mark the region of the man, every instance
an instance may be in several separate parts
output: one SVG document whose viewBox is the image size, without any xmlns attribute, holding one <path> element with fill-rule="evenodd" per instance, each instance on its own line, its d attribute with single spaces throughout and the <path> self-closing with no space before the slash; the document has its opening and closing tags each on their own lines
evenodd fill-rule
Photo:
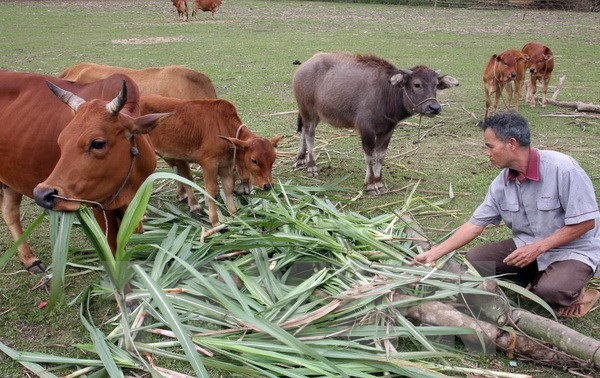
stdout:
<svg viewBox="0 0 600 378">
<path fill-rule="evenodd" d="M 572 157 L 553 151 L 539 150 L 530 147 L 530 133 L 526 120 L 516 112 L 507 112 L 494 115 L 481 122 L 487 154 L 492 164 L 503 169 L 492 182 L 484 201 L 475 211 L 469 221 L 464 224 L 450 237 L 442 243 L 416 256 L 411 264 L 427 264 L 435 261 L 444 255 L 469 243 L 481 234 L 488 224 L 499 224 L 501 220 L 512 230 L 513 238 L 477 247 L 467 252 L 467 258 L 482 276 L 506 274 L 506 278 L 525 286 L 529 284 L 532 291 L 558 310 L 559 316 L 578 317 L 586 315 L 600 297 L 600 291 L 592 289 L 585 290 L 586 283 L 597 273 L 600 262 L 600 216 L 593 186 L 589 177 Z"/>
</svg>

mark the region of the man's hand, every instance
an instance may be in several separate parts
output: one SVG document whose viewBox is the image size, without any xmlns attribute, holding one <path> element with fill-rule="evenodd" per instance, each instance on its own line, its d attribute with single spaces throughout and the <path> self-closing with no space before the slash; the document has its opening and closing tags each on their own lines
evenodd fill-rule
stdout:
<svg viewBox="0 0 600 378">
<path fill-rule="evenodd" d="M 435 251 L 434 252 L 435 246 L 434 248 L 419 254 L 410 262 L 409 261 L 409 265 L 430 265 L 434 263 L 439 257 L 436 256 Z"/>
<path fill-rule="evenodd" d="M 514 251 L 503 260 L 505 264 L 522 268 L 530 264 L 535 261 L 538 256 L 544 252 L 536 243 L 522 246 Z"/>
</svg>

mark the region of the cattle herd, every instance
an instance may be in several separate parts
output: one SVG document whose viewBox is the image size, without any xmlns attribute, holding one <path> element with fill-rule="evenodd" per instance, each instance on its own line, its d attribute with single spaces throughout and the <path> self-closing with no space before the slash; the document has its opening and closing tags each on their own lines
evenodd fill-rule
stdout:
<svg viewBox="0 0 600 378">
<path fill-rule="evenodd" d="M 193 4 L 192 17 L 197 18 L 199 11 L 210 12 L 213 17 L 215 13 L 221 5 L 222 0 L 193 0 Z M 171 0 L 173 5 L 177 11 L 179 19 L 182 21 L 188 21 L 188 11 L 187 0 Z"/>
<path fill-rule="evenodd" d="M 232 193 L 249 194 L 254 186 L 267 191 L 272 185 L 272 169 L 281 135 L 267 139 L 256 135 L 240 118 L 233 103 L 219 99 L 211 79 L 199 72 L 180 66 L 140 69 L 83 63 L 65 69 L 58 77 L 32 73 L 0 70 L 0 175 L 0 206 L 5 221 L 15 241 L 23 235 L 19 205 L 23 195 L 33 198 L 41 207 L 62 211 L 75 211 L 83 204 L 91 206 L 108 239 L 109 245 L 115 250 L 118 227 L 126 209 L 141 184 L 156 169 L 158 154 L 183 177 L 192 180 L 189 162 L 198 163 L 201 167 L 208 199 L 209 222 L 214 226 L 220 223 L 214 200 L 217 196 L 220 178 L 228 211 L 233 214 L 236 210 Z M 436 98 L 436 91 L 458 86 L 457 79 L 424 66 L 401 69 L 378 56 L 322 52 L 315 55 L 300 65 L 293 77 L 293 91 L 298 107 L 299 148 L 294 167 L 306 169 L 310 176 L 317 175 L 314 148 L 315 128 L 321 120 L 335 127 L 356 129 L 360 137 L 366 163 L 365 185 L 368 192 L 378 194 L 385 192 L 381 169 L 395 125 L 411 115 L 436 116 L 442 109 Z M 554 62 L 551 50 L 540 43 L 528 43 L 521 51 L 509 50 L 492 56 L 484 70 L 485 112 L 487 117 L 491 103 L 490 96 L 495 93 L 494 113 L 504 89 L 508 95 L 508 108 L 514 96 L 517 110 L 526 70 L 530 70 L 530 84 L 527 91 L 527 101 L 534 107 L 537 80 L 542 80 L 543 95 L 542 106 L 546 106 L 546 94 Z M 18 248 L 19 259 L 29 271 L 43 272 L 46 268 L 24 241 Z M 200 207 L 191 187 L 179 185 L 177 192 L 180 201 L 187 201 L 191 212 L 199 213 Z M 204 1 L 195 0 L 195 11 L 203 8 Z M 239 183 L 234 187 L 236 175 Z"/>
</svg>

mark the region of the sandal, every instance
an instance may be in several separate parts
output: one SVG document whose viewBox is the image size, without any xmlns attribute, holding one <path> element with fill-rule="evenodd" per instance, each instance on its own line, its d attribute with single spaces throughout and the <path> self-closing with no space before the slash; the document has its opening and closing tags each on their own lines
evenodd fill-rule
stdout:
<svg viewBox="0 0 600 378">
<path fill-rule="evenodd" d="M 578 318 L 587 315 L 594 306 L 600 297 L 600 291 L 595 289 L 586 289 L 572 305 L 567 307 L 563 307 L 558 310 L 558 315 L 562 317 L 573 318 Z"/>
</svg>

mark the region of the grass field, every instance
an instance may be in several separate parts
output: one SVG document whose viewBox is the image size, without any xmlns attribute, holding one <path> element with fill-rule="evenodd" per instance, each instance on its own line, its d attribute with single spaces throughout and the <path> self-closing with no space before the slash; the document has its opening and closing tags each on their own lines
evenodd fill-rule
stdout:
<svg viewBox="0 0 600 378">
<path fill-rule="evenodd" d="M 368 214 L 383 213 L 404 200 L 418 183 L 417 194 L 438 199 L 452 187 L 457 196 L 443 211 L 419 216 L 419 222 L 432 239 L 437 240 L 464 222 L 482 199 L 492 178 L 498 173 L 483 154 L 482 134 L 475 124 L 483 116 L 484 98 L 481 75 L 488 58 L 509 48 L 520 48 L 529 41 L 540 41 L 552 47 L 556 60 L 551 92 L 562 75 L 566 77 L 559 100 L 600 103 L 600 14 L 548 11 L 460 9 L 290 1 L 226 0 L 214 18 L 206 13 L 189 22 L 179 22 L 174 8 L 168 0 L 122 1 L 0 1 L 0 68 L 57 75 L 66 67 L 85 61 L 137 68 L 180 64 L 207 74 L 216 86 L 218 95 L 234 103 L 243 121 L 255 132 L 264 136 L 284 134 L 274 172 L 275 179 L 306 185 L 319 185 L 347 175 L 339 194 L 347 198 L 348 208 Z M 423 63 L 459 79 L 461 86 L 438 93 L 444 112 L 435 118 L 409 118 L 397 128 L 389 148 L 383 174 L 390 193 L 377 197 L 366 196 L 363 191 L 364 161 L 357 134 L 320 125 L 317 132 L 319 177 L 312 178 L 291 169 L 297 145 L 295 102 L 290 88 L 296 60 L 304 61 L 318 51 L 343 51 L 378 54 L 405 69 Z M 43 290 L 30 290 L 40 278 L 18 270 L 22 268 L 15 259 L 0 270 L 0 340 L 16 349 L 54 353 L 80 353 L 73 345 L 89 337 L 79 321 L 77 306 L 64 308 L 60 313 L 48 314 L 36 306 L 48 296 Z M 523 103 L 520 111 L 530 122 L 533 146 L 564 152 L 576 158 L 589 174 L 596 188 L 600 188 L 600 118 L 582 117 L 569 110 L 552 106 L 531 108 Z M 592 337 L 600 338 L 600 315 L 596 312 L 583 319 L 564 323 Z M 29 239 L 33 249 L 47 264 L 51 261 L 47 232 L 39 230 Z M 27 376 L 16 364 L 0 353 L 0 377 Z M 71 300 L 96 276 L 73 276 L 65 292 Z M 567 377 L 569 373 L 525 364 L 525 368 L 535 377 Z M 42 211 L 28 199 L 22 209 L 26 225 Z M 0 226 L 0 252 L 5 250 L 13 243 L 4 222 Z M 487 231 L 480 242 L 506 236 L 506 229 L 498 228 Z M 112 302 L 94 308 L 100 319 L 112 311 Z M 78 237 L 74 244 L 86 248 L 85 239 Z"/>
</svg>

